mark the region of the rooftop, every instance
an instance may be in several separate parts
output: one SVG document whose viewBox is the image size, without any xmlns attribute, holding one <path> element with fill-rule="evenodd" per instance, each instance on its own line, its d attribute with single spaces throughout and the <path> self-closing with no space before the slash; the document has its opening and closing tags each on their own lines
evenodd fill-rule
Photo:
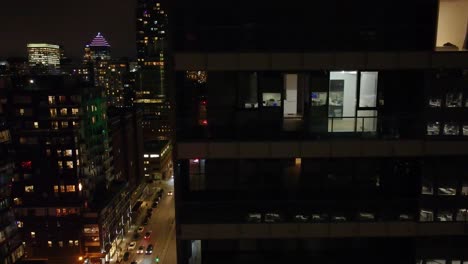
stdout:
<svg viewBox="0 0 468 264">
<path fill-rule="evenodd" d="M 110 47 L 110 45 L 104 37 L 104 35 L 103 37 L 99 31 L 98 33 L 94 39 L 93 39 L 89 45 L 89 46 L 94 47 Z"/>
</svg>

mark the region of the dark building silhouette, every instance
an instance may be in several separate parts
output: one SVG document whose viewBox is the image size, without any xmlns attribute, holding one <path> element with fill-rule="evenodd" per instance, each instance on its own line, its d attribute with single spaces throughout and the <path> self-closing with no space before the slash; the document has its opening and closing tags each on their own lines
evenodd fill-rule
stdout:
<svg viewBox="0 0 468 264">
<path fill-rule="evenodd" d="M 178 264 L 237 263 L 465 263 L 468 259 L 464 246 L 468 241 L 465 230 L 467 217 L 468 181 L 467 175 L 468 95 L 467 52 L 435 52 L 435 43 L 438 0 L 424 1 L 316 1 L 309 4 L 297 1 L 278 2 L 242 1 L 174 1 L 169 8 L 172 57 L 171 75 L 174 79 L 176 115 L 175 148 L 175 187 Z"/>
<path fill-rule="evenodd" d="M 126 181 L 133 188 L 143 181 L 143 147 L 141 123 L 142 121 L 142 115 L 141 111 L 133 111 L 118 109 L 110 109 L 109 113 L 110 119 L 110 135 L 112 138 L 112 153 L 114 169 L 114 174 L 118 177 L 120 181 Z"/>
<path fill-rule="evenodd" d="M 11 136 L 10 129 L 6 121 L 6 118 L 4 110 L 6 93 L 5 95 L 5 87 L 2 86 L 1 81 L 4 77 L 4 73 L 0 71 L 0 99 L 2 103 L 0 107 L 0 259 L 2 264 L 10 264 L 17 263 L 24 257 L 24 248 L 18 228 L 22 226 L 21 222 L 17 222 L 14 214 L 12 198 L 11 197 L 11 186 L 14 175 L 14 170 L 15 166 L 13 158 L 14 154 L 11 144 Z"/>
</svg>

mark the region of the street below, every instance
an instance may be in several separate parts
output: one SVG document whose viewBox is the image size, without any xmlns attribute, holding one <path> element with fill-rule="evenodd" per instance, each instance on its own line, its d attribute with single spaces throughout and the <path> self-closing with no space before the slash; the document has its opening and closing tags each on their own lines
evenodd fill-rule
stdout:
<svg viewBox="0 0 468 264">
<path fill-rule="evenodd" d="M 175 227 L 175 216 L 174 199 L 172 195 L 168 195 L 168 192 L 174 190 L 173 183 L 173 179 L 166 181 L 161 181 L 160 184 L 154 183 L 149 186 L 150 190 L 148 195 L 144 198 L 141 210 L 141 214 L 138 218 L 135 224 L 129 231 L 125 239 L 125 249 L 133 241 L 137 242 L 135 248 L 128 251 L 130 253 L 128 261 L 121 260 L 121 263 L 128 263 L 135 262 L 139 264 L 152 264 L 156 263 L 165 264 L 176 264 L 176 250 Z M 143 225 L 143 221 L 147 213 L 147 209 L 151 207 L 154 199 L 157 199 L 157 192 L 162 187 L 164 191 L 157 208 L 152 208 L 152 215 L 149 220 L 147 225 Z M 139 233 L 139 237 L 135 240 L 134 235 L 138 227 L 144 227 L 143 231 Z M 146 250 L 149 244 L 153 244 L 153 252 L 150 254 L 146 254 Z M 137 249 L 141 246 L 145 247 L 143 253 L 137 253 Z M 151 233 L 149 238 L 144 237 L 147 231 Z M 159 257 L 159 262 L 155 259 Z"/>
</svg>

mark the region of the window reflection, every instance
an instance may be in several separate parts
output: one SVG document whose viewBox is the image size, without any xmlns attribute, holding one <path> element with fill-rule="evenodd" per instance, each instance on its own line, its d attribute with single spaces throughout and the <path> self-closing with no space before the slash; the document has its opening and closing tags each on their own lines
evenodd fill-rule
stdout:
<svg viewBox="0 0 468 264">
<path fill-rule="evenodd" d="M 371 221 L 375 220 L 375 215 L 372 213 L 365 212 L 361 213 L 360 212 L 358 216 L 359 220 L 364 221 Z"/>
<path fill-rule="evenodd" d="M 446 96 L 446 107 L 461 107 L 462 103 L 462 94 L 460 93 L 448 93 Z"/>
<path fill-rule="evenodd" d="M 455 122 L 451 122 L 444 125 L 444 135 L 458 135 L 459 133 L 459 128 L 458 124 L 454 123 Z"/>
<path fill-rule="evenodd" d="M 265 216 L 265 222 L 270 223 L 279 222 L 281 219 L 280 215 L 276 213 L 266 213 Z"/>
<path fill-rule="evenodd" d="M 413 220 L 413 216 L 412 216 L 408 214 L 400 214 L 399 216 L 399 220 L 402 221 L 406 221 Z"/>
<path fill-rule="evenodd" d="M 431 100 L 430 98 L 428 103 L 429 107 L 434 108 L 441 107 L 441 101 L 443 100 L 439 99 L 432 98 Z"/>
<path fill-rule="evenodd" d="M 463 125 L 463 136 L 468 136 L 468 125 Z"/>
<path fill-rule="evenodd" d="M 442 259 L 429 259 L 431 260 L 426 260 L 426 264 L 446 264 L 446 260 Z"/>
<path fill-rule="evenodd" d="M 456 190 L 455 188 L 443 187 L 439 187 L 438 190 L 438 195 L 447 195 L 451 196 L 456 195 Z"/>
<path fill-rule="evenodd" d="M 294 219 L 296 223 L 297 222 L 307 222 L 309 219 L 309 217 L 305 215 L 299 214 L 301 215 L 295 215 Z"/>
<path fill-rule="evenodd" d="M 461 190 L 461 195 L 466 196 L 468 196 L 468 184 L 463 184 Z"/>
<path fill-rule="evenodd" d="M 248 214 L 247 218 L 247 222 L 260 223 L 261 221 L 261 214 L 259 213 L 252 213 Z"/>
<path fill-rule="evenodd" d="M 316 222 L 322 222 L 327 220 L 328 219 L 328 215 L 326 214 L 312 214 L 311 217 L 311 221 Z"/>
<path fill-rule="evenodd" d="M 433 211 L 431 210 L 420 210 L 420 221 L 423 222 L 429 222 L 434 220 Z"/>
<path fill-rule="evenodd" d="M 467 221 L 468 219 L 468 213 L 467 209 L 460 209 L 457 211 L 456 220 L 457 221 Z"/>
<path fill-rule="evenodd" d="M 429 122 L 427 125 L 427 135 L 439 135 L 440 133 L 440 123 L 438 122 Z"/>
<path fill-rule="evenodd" d="M 333 216 L 331 220 L 334 222 L 345 222 L 347 220 L 345 216 L 341 215 L 337 215 Z"/>
<path fill-rule="evenodd" d="M 421 193 L 427 195 L 433 195 L 433 188 L 431 184 L 429 183 L 423 183 L 422 188 L 422 189 Z"/>
<path fill-rule="evenodd" d="M 443 222 L 448 221 L 453 221 L 453 216 L 451 212 L 447 211 L 442 211 L 438 213 L 437 217 L 437 221 Z"/>
</svg>

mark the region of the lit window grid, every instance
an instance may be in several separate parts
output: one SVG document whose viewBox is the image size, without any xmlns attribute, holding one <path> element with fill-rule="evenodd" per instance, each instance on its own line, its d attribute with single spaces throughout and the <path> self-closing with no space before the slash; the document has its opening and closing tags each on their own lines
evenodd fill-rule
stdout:
<svg viewBox="0 0 468 264">
<path fill-rule="evenodd" d="M 39 64 L 41 64 L 47 66 L 53 66 L 57 68 L 61 67 L 60 66 L 60 53 L 59 49 L 54 48 L 42 47 L 29 47 L 28 50 L 29 60 L 29 64 L 32 66 Z"/>
</svg>

